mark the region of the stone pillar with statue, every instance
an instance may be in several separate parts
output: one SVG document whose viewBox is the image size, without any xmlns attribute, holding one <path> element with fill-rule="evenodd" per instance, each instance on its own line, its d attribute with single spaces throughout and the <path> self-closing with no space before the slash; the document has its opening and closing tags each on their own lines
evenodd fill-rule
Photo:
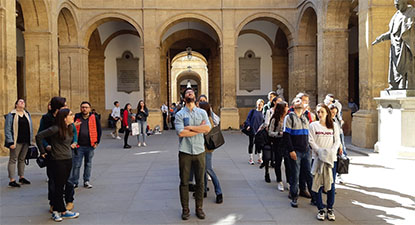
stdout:
<svg viewBox="0 0 415 225">
<path fill-rule="evenodd" d="M 391 41 L 390 49 L 388 78 L 389 88 L 381 92 L 380 97 L 375 99 L 378 105 L 378 141 L 375 145 L 375 152 L 396 154 L 400 156 L 415 156 L 415 9 L 408 4 L 408 0 L 394 0 L 397 11 L 392 18 L 389 24 L 389 30 L 385 33 L 376 38 L 372 45 L 388 40 Z"/>
</svg>

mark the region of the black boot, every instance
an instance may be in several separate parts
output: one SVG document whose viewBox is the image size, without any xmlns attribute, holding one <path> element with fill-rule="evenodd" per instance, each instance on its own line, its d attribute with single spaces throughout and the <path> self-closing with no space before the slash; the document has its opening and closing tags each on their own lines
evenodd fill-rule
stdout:
<svg viewBox="0 0 415 225">
<path fill-rule="evenodd" d="M 269 183 L 271 182 L 269 173 L 266 173 L 265 176 L 265 180 L 268 184 Z"/>
</svg>

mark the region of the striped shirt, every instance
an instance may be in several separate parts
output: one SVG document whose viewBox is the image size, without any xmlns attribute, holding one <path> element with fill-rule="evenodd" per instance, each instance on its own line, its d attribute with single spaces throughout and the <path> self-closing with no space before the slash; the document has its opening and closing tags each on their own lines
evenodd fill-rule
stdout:
<svg viewBox="0 0 415 225">
<path fill-rule="evenodd" d="M 288 152 L 296 151 L 301 152 L 306 152 L 309 148 L 308 138 L 309 134 L 309 123 L 308 119 L 304 113 L 299 118 L 294 112 L 290 112 L 284 119 L 283 137 L 287 147 Z"/>
</svg>

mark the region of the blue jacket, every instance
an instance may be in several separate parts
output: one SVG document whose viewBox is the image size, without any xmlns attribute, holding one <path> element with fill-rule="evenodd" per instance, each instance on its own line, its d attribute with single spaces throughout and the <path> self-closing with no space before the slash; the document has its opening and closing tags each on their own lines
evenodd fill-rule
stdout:
<svg viewBox="0 0 415 225">
<path fill-rule="evenodd" d="M 8 148 L 12 145 L 15 145 L 17 140 L 17 135 L 18 131 L 15 132 L 14 129 L 15 129 L 14 125 L 18 124 L 18 122 L 14 120 L 18 118 L 14 116 L 17 114 L 15 109 L 8 113 L 5 117 L 5 129 L 4 127 L 5 135 L 5 144 L 4 146 Z M 27 118 L 29 122 L 30 132 L 30 140 L 32 143 L 33 139 L 33 126 L 31 117 L 29 112 L 25 110 L 24 114 Z"/>
<path fill-rule="evenodd" d="M 261 125 L 263 124 L 264 120 L 263 114 L 262 111 L 257 111 L 256 109 L 252 109 L 249 113 L 247 118 L 245 122 L 246 125 L 250 127 L 252 135 L 255 135 Z"/>
</svg>

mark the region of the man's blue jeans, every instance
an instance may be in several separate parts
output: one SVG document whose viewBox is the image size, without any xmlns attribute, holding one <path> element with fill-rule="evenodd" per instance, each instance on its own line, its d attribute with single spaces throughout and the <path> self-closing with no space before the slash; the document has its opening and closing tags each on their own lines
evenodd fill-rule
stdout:
<svg viewBox="0 0 415 225">
<path fill-rule="evenodd" d="M 216 195 L 222 194 L 222 192 L 219 181 L 213 169 L 212 164 L 212 158 L 213 154 L 210 152 L 206 152 L 205 163 L 206 170 L 205 177 L 205 185 L 204 190 L 206 194 L 207 190 L 207 177 L 206 172 L 211 177 L 213 185 L 214 185 Z"/>
<path fill-rule="evenodd" d="M 290 194 L 293 200 L 298 198 L 298 184 L 300 172 L 302 168 L 304 172 L 304 176 L 308 187 L 309 187 L 310 190 L 312 186 L 311 163 L 310 152 L 311 151 L 301 152 L 296 151 L 297 159 L 298 160 L 293 160 L 290 158 L 291 169 L 291 173 Z"/>
<path fill-rule="evenodd" d="M 74 159 L 74 163 L 70 180 L 74 185 L 78 185 L 78 183 L 80 175 L 80 170 L 82 163 L 83 158 L 85 157 L 84 164 L 84 171 L 83 176 L 84 182 L 89 181 L 90 179 L 91 172 L 92 166 L 92 159 L 94 155 L 94 148 L 89 146 L 80 146 L 79 148 L 75 150 L 77 153 L 73 155 Z"/>
<path fill-rule="evenodd" d="M 333 209 L 334 202 L 335 200 L 335 180 L 336 176 L 337 162 L 334 162 L 334 166 L 332 170 L 333 174 L 333 182 L 331 186 L 331 190 L 327 192 L 327 209 Z M 316 196 L 315 201 L 316 199 L 316 203 L 318 210 L 320 210 L 324 208 L 324 206 L 322 200 L 322 192 L 323 188 L 322 186 L 319 190 L 318 194 L 314 192 Z"/>
</svg>

